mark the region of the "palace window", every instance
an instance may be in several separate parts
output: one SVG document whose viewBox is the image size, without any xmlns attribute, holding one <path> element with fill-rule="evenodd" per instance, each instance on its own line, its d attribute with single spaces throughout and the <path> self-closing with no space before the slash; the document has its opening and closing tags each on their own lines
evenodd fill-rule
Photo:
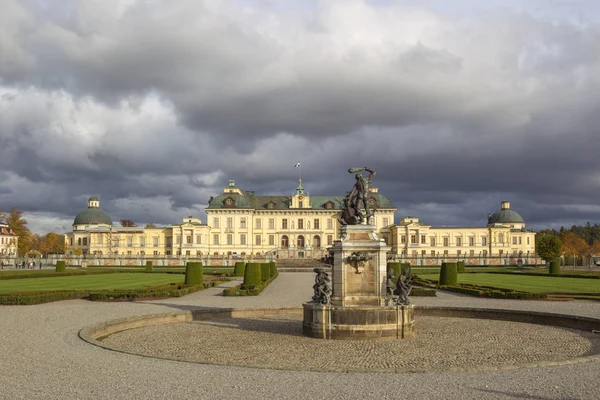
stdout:
<svg viewBox="0 0 600 400">
<path fill-rule="evenodd" d="M 474 237 L 469 237 L 469 246 L 474 246 Z"/>
<path fill-rule="evenodd" d="M 288 222 L 287 218 L 283 218 L 285 219 L 282 219 L 282 229 L 288 229 Z"/>
<path fill-rule="evenodd" d="M 444 251 L 443 255 L 446 256 L 448 256 L 449 253 L 448 250 L 444 250 Z"/>
<path fill-rule="evenodd" d="M 215 228 L 219 228 L 219 218 L 215 217 L 214 219 L 213 217 L 213 227 Z"/>
<path fill-rule="evenodd" d="M 314 219 L 313 228 L 316 229 L 320 229 L 320 224 L 319 219 Z"/>
<path fill-rule="evenodd" d="M 255 229 L 262 229 L 261 224 L 262 226 L 262 220 L 259 218 L 255 220 Z"/>
<path fill-rule="evenodd" d="M 300 235 L 297 239 L 297 247 L 299 248 L 303 248 L 305 247 L 305 243 L 304 236 Z"/>
<path fill-rule="evenodd" d="M 485 257 L 487 257 L 488 253 L 487 250 L 483 250 L 482 255 Z"/>
<path fill-rule="evenodd" d="M 196 244 L 201 244 L 201 237 L 203 236 L 199 235 L 196 235 Z"/>
<path fill-rule="evenodd" d="M 421 256 L 424 257 L 426 256 L 426 250 L 422 250 L 421 252 Z"/>
<path fill-rule="evenodd" d="M 412 250 L 412 256 L 414 257 L 418 257 L 418 251 L 416 250 Z"/>
<path fill-rule="evenodd" d="M 457 256 L 460 257 L 462 253 L 461 250 L 457 250 Z"/>
<path fill-rule="evenodd" d="M 245 246 L 246 244 L 246 234 L 240 234 L 240 245 Z"/>
<path fill-rule="evenodd" d="M 78 238 L 78 246 L 81 246 L 82 244 L 82 238 Z"/>
<path fill-rule="evenodd" d="M 245 217 L 241 217 L 240 220 L 240 228 L 245 229 L 246 227 L 246 219 Z"/>
<path fill-rule="evenodd" d="M 127 251 L 127 255 L 130 256 L 132 255 L 132 251 Z"/>
<path fill-rule="evenodd" d="M 499 243 L 503 243 L 503 241 L 504 235 L 501 233 L 499 233 L 498 236 L 498 241 Z"/>
<path fill-rule="evenodd" d="M 191 245 L 193 244 L 193 235 L 191 234 L 187 235 L 186 236 L 186 244 Z"/>
<path fill-rule="evenodd" d="M 512 240 L 513 238 L 513 245 L 516 245 L 517 243 L 517 239 L 518 241 L 517 237 L 513 237 Z"/>
<path fill-rule="evenodd" d="M 499 255 L 502 256 L 503 254 L 503 250 L 499 250 Z"/>
<path fill-rule="evenodd" d="M 274 246 L 275 245 L 274 241 L 275 243 L 275 236 L 273 235 L 269 235 L 268 238 L 269 244 L 270 246 Z"/>
<path fill-rule="evenodd" d="M 406 235 L 401 235 L 401 243 L 404 243 L 402 244 L 406 243 Z"/>
<path fill-rule="evenodd" d="M 229 229 L 231 229 L 233 226 L 233 218 L 231 217 L 227 217 L 226 227 Z"/>
<path fill-rule="evenodd" d="M 470 255 L 472 258 L 475 254 L 475 251 L 474 250 L 470 250 Z"/>
<path fill-rule="evenodd" d="M 321 246 L 321 241 L 320 236 L 316 235 L 314 236 L 313 237 L 313 244 L 312 242 L 313 248 L 320 248 Z"/>
<path fill-rule="evenodd" d="M 219 245 L 219 236 L 218 234 L 214 234 L 213 237 L 213 244 L 215 245 Z"/>
<path fill-rule="evenodd" d="M 153 250 L 153 255 L 156 256 L 160 255 L 159 254 L 159 252 L 155 250 L 154 252 Z"/>
<path fill-rule="evenodd" d="M 426 244 L 426 235 L 421 235 L 421 244 Z"/>
<path fill-rule="evenodd" d="M 269 221 L 269 229 L 271 230 L 275 229 L 275 220 L 274 218 L 270 218 Z"/>
<path fill-rule="evenodd" d="M 98 234 L 97 237 L 97 242 L 99 245 L 103 245 L 103 236 L 102 234 Z"/>
<path fill-rule="evenodd" d="M 417 235 L 415 234 L 411 235 L 410 236 L 410 243 L 412 244 L 416 244 L 417 242 Z"/>
<path fill-rule="evenodd" d="M 520 237 L 518 237 L 518 244 L 521 245 L 522 243 L 522 238 Z"/>
<path fill-rule="evenodd" d="M 304 229 L 304 226 L 303 219 L 298 219 L 298 229 Z"/>
<path fill-rule="evenodd" d="M 330 217 L 327 221 L 327 229 L 331 230 L 332 228 L 333 230 L 333 219 L 331 218 Z"/>
<path fill-rule="evenodd" d="M 333 235 L 327 235 L 327 245 L 330 246 L 332 245 L 333 241 Z"/>
<path fill-rule="evenodd" d="M 449 239 L 448 237 L 444 237 L 443 240 L 443 245 L 444 247 L 448 247 L 449 245 Z M 446 251 L 445 253 L 447 253 Z"/>
<path fill-rule="evenodd" d="M 527 245 L 530 245 L 530 237 L 527 237 Z"/>
<path fill-rule="evenodd" d="M 384 217 L 383 220 L 383 227 L 388 227 L 389 223 L 389 219 L 386 217 Z"/>
<path fill-rule="evenodd" d="M 185 255 L 188 256 L 192 255 L 191 254 L 191 251 L 190 250 L 186 250 L 186 251 Z"/>
<path fill-rule="evenodd" d="M 288 248 L 289 246 L 289 241 L 288 236 L 284 235 L 281 238 L 281 247 L 284 248 Z"/>
<path fill-rule="evenodd" d="M 487 236 L 481 236 L 481 242 L 482 246 L 486 246 L 487 244 Z"/>
<path fill-rule="evenodd" d="M 430 238 L 430 245 L 432 246 L 436 246 L 436 238 L 437 237 L 433 236 L 431 237 Z"/>
<path fill-rule="evenodd" d="M 181 237 L 180 235 L 176 235 L 175 238 L 175 243 L 177 244 L 181 244 Z"/>
<path fill-rule="evenodd" d="M 145 238 L 146 240 L 145 236 L 141 236 L 139 237 L 140 247 L 145 247 L 146 243 Z"/>
<path fill-rule="evenodd" d="M 436 255 L 436 251 L 435 250 L 431 250 L 431 257 L 435 257 Z"/>
<path fill-rule="evenodd" d="M 227 245 L 232 245 L 233 243 L 233 236 L 232 234 L 228 234 L 226 238 L 227 242 Z"/>
<path fill-rule="evenodd" d="M 303 201 L 299 201 L 299 208 L 303 208 Z"/>
<path fill-rule="evenodd" d="M 86 246 L 87 246 L 88 243 L 86 242 L 88 242 L 88 238 L 83 238 L 83 245 Z"/>
<path fill-rule="evenodd" d="M 460 237 L 456 237 L 456 246 L 462 246 L 462 238 Z"/>
<path fill-rule="evenodd" d="M 153 242 L 153 247 L 158 247 L 159 243 L 159 238 L 155 236 L 152 238 Z"/>
<path fill-rule="evenodd" d="M 261 237 L 261 235 L 255 235 L 255 244 L 256 246 L 260 246 L 262 242 Z"/>
</svg>

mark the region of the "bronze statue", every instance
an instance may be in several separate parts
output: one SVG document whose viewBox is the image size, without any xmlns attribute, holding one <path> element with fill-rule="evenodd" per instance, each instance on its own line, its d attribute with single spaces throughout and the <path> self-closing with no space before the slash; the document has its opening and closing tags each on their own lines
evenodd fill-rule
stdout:
<svg viewBox="0 0 600 400">
<path fill-rule="evenodd" d="M 314 294 L 312 298 L 313 302 L 326 305 L 330 303 L 330 298 L 332 293 L 331 282 L 328 273 L 321 268 L 314 268 L 314 272 L 318 275 L 315 276 L 315 283 L 313 286 Z"/>
<path fill-rule="evenodd" d="M 344 202 L 344 208 L 338 221 L 343 225 L 351 225 L 360 224 L 366 219 L 368 223 L 368 218 L 372 216 L 372 212 L 369 208 L 369 189 L 371 179 L 375 176 L 375 172 L 367 167 L 360 168 L 349 168 L 348 173 L 356 173 L 355 177 L 356 181 L 351 191 L 345 199 Z M 366 178 L 359 172 L 366 171 L 370 173 Z M 365 210 L 365 214 L 362 213 L 361 208 L 361 204 Z"/>
<path fill-rule="evenodd" d="M 395 292 L 398 296 L 396 304 L 399 305 L 409 305 L 410 301 L 408 297 L 412 289 L 412 285 L 410 284 L 411 278 L 409 275 L 409 269 L 404 269 L 399 276 L 396 284 L 396 288 Z"/>
</svg>

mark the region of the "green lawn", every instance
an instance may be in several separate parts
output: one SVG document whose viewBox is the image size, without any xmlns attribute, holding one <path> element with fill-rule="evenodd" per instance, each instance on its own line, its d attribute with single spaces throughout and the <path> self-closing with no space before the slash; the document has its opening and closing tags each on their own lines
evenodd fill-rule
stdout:
<svg viewBox="0 0 600 400">
<path fill-rule="evenodd" d="M 113 274 L 106 274 L 75 276 L 19 279 L 9 280 L 0 280 L 0 293 L 5 293 L 27 291 L 77 290 L 135 289 L 157 286 L 172 283 L 183 283 L 185 276 L 182 274 L 169 274 L 153 273 L 149 274 L 141 273 L 117 273 Z"/>
<path fill-rule="evenodd" d="M 596 291 L 600 292 L 600 280 L 593 279 L 541 276 L 513 275 L 477 273 L 475 274 L 458 274 L 458 283 L 463 283 L 487 286 L 538 293 L 593 293 Z M 440 274 L 418 274 L 420 278 L 427 279 L 438 280 Z"/>
</svg>

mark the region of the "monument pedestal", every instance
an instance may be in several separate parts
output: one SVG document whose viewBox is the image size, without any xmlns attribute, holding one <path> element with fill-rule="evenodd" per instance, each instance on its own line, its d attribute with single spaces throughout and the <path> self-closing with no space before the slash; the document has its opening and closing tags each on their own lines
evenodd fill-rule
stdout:
<svg viewBox="0 0 600 400">
<path fill-rule="evenodd" d="M 337 339 L 406 338 L 413 336 L 414 323 L 413 306 L 385 306 L 387 271 L 386 253 L 390 250 L 383 239 L 378 238 L 375 227 L 371 225 L 346 225 L 341 228 L 341 239 L 334 242 L 332 249 L 334 260 L 332 271 L 332 291 L 331 304 L 305 303 L 304 310 L 303 330 L 304 335 L 316 338 Z"/>
</svg>

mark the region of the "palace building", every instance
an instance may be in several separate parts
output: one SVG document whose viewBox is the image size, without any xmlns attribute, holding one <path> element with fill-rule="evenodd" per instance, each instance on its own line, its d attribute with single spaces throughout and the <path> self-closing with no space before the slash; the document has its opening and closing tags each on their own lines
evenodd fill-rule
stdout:
<svg viewBox="0 0 600 400">
<path fill-rule="evenodd" d="M 0 262 L 8 263 L 9 261 L 13 259 L 17 256 L 18 240 L 18 236 L 8 225 L 4 223 L 0 223 Z"/>
<path fill-rule="evenodd" d="M 88 208 L 76 215 L 73 225 L 73 231 L 65 235 L 67 254 L 106 257 L 164 258 L 251 257 L 286 258 L 321 258 L 327 256 L 328 250 L 340 236 L 339 218 L 345 196 L 315 196 L 305 193 L 301 180 L 292 196 L 263 196 L 237 187 L 234 181 L 230 181 L 221 194 L 210 198 L 206 209 L 207 221 L 203 224 L 200 218 L 190 216 L 183 218 L 181 223 L 159 228 L 151 224 L 144 227 L 123 227 L 113 224 L 111 217 L 101 209 L 99 199 L 93 195 L 88 201 Z M 435 264 L 441 260 L 469 258 L 473 263 L 485 264 L 490 257 L 502 258 L 517 257 L 524 258 L 534 257 L 535 233 L 525 229 L 525 223 L 520 215 L 510 208 L 510 202 L 502 202 L 500 211 L 488 216 L 487 227 L 430 227 L 414 217 L 404 217 L 396 224 L 394 219 L 396 210 L 390 199 L 380 194 L 376 188 L 370 188 L 369 206 L 374 211 L 370 223 L 375 226 L 378 234 L 392 248 L 387 257 L 408 260 L 415 264 Z"/>
</svg>

